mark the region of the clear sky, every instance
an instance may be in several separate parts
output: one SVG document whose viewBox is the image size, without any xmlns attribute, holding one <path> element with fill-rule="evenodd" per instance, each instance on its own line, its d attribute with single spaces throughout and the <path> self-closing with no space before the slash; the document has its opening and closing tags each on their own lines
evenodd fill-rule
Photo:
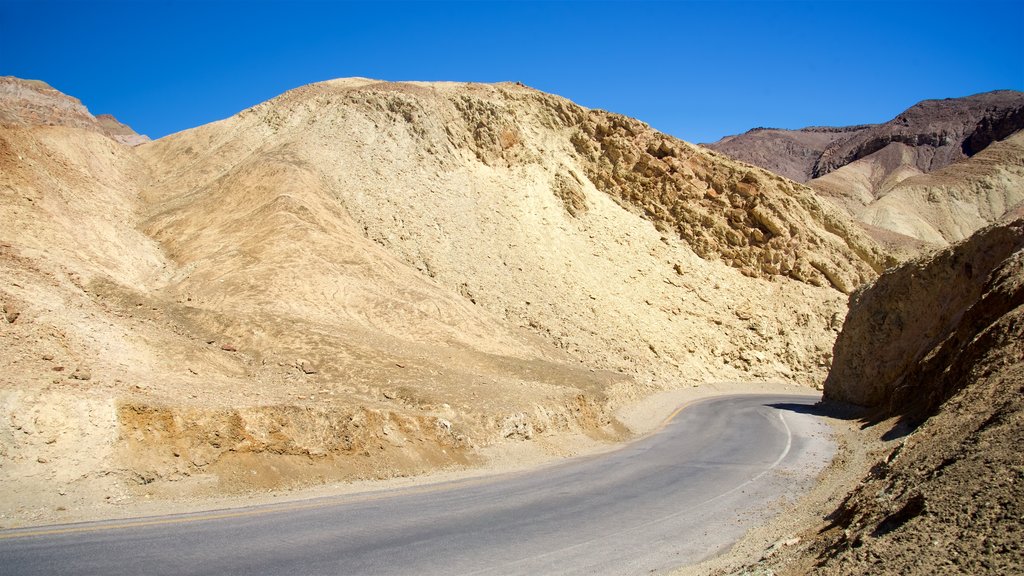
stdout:
<svg viewBox="0 0 1024 576">
<path fill-rule="evenodd" d="M 921 99 L 955 97 L 1001 88 L 1024 90 L 1024 2 L 942 1 L 642 2 L 289 2 L 223 1 L 52 2 L 43 0 L 0 0 L 0 74 L 43 80 L 83 101 L 94 114 L 110 113 L 153 138 L 220 119 L 302 84 L 333 78 L 359 76 L 390 80 L 518 81 L 588 106 L 630 115 L 668 133 L 693 142 L 707 142 L 757 126 L 843 125 L 885 121 Z"/>
</svg>

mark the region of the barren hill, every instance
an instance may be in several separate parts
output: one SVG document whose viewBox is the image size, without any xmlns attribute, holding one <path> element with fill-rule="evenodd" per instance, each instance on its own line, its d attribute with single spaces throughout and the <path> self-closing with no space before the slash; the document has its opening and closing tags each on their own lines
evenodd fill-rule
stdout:
<svg viewBox="0 0 1024 576">
<path fill-rule="evenodd" d="M 82 126 L 0 126 L 0 264 L 3 268 L 0 383 L 5 511 L 19 519 L 49 512 L 37 508 L 59 491 L 70 509 L 95 501 L 244 491 L 343 479 L 387 477 L 482 462 L 503 446 L 525 440 L 565 453 L 570 432 L 608 439 L 624 434 L 609 412 L 626 399 L 663 389 L 724 379 L 780 379 L 812 385 L 823 376 L 848 293 L 892 261 L 875 244 L 805 187 L 660 134 L 637 121 L 516 85 L 389 83 L 347 78 L 303 87 L 221 121 L 128 149 Z"/>
<path fill-rule="evenodd" d="M 1024 157 L 1020 144 L 1020 132 L 1024 127 L 1024 94 L 1013 91 L 996 91 L 962 98 L 923 101 L 883 124 L 836 129 L 847 131 L 818 133 L 820 129 L 753 131 L 709 145 L 713 149 L 784 174 L 806 174 L 815 191 L 864 224 L 866 231 L 898 253 L 913 254 L 928 246 L 940 246 L 960 240 L 997 219 L 1024 198 Z"/>
<path fill-rule="evenodd" d="M 939 246 L 965 239 L 974 232 L 996 221 L 1024 200 L 1024 131 L 1019 131 L 1001 141 L 996 142 L 971 158 L 926 174 L 908 176 L 893 186 L 881 197 L 868 203 L 857 211 L 858 218 L 866 224 L 898 233 Z M 831 175 L 814 182 L 814 186 L 820 191 L 833 189 L 825 182 Z"/>
<path fill-rule="evenodd" d="M 964 97 L 922 101 L 885 123 L 844 127 L 811 127 L 794 130 L 767 128 L 756 128 L 740 135 L 730 136 L 705 146 L 745 162 L 760 166 L 801 182 L 819 178 L 840 168 L 884 150 L 893 144 L 901 144 L 909 152 L 903 163 L 921 173 L 930 172 L 977 154 L 991 143 L 1001 140 L 1024 128 L 1024 93 L 1008 90 L 1001 90 Z"/>
<path fill-rule="evenodd" d="M 992 143 L 1024 128 L 1024 93 L 1008 90 L 999 90 L 965 97 L 922 101 L 883 124 L 872 126 L 855 133 L 849 138 L 835 141 L 826 148 L 815 163 L 813 175 L 817 179 L 837 169 L 882 150 L 894 143 L 902 144 L 912 149 L 912 165 L 922 172 L 930 172 L 976 154 Z"/>
</svg>

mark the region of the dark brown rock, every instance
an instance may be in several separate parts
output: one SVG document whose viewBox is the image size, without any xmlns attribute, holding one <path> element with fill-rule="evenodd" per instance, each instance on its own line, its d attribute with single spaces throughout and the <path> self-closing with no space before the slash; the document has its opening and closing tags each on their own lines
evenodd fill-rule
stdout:
<svg viewBox="0 0 1024 576">
<path fill-rule="evenodd" d="M 769 128 L 755 128 L 743 134 L 726 137 L 716 142 L 704 146 L 738 160 L 761 167 L 798 182 L 806 182 L 813 177 L 814 166 L 825 149 L 832 143 L 845 140 L 870 127 L 870 125 L 845 127 L 809 127 L 796 130 Z"/>
<path fill-rule="evenodd" d="M 8 323 L 13 324 L 20 317 L 21 313 L 19 309 L 15 305 L 11 304 L 4 304 L 2 309 L 4 317 Z"/>
</svg>

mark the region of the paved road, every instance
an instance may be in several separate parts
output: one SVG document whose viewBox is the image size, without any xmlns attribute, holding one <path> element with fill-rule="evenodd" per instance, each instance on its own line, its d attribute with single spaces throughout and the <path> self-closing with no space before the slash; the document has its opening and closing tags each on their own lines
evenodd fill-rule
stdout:
<svg viewBox="0 0 1024 576">
<path fill-rule="evenodd" d="M 687 407 L 657 433 L 610 453 L 568 461 L 534 471 L 404 489 L 198 514 L 0 532 L 0 574 L 25 575 L 201 574 L 218 575 L 409 574 L 424 575 L 651 574 L 698 561 L 722 550 L 778 507 L 781 498 L 804 489 L 834 453 L 823 421 L 804 410 L 818 399 L 814 397 L 747 395 L 714 398 Z"/>
</svg>

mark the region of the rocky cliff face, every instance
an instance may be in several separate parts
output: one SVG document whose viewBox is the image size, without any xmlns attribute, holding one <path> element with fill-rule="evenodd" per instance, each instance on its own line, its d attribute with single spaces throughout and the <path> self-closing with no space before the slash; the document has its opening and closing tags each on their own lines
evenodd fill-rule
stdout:
<svg viewBox="0 0 1024 576">
<path fill-rule="evenodd" d="M 1024 220 L 1017 218 L 981 231 L 966 241 L 923 259 L 912 261 L 887 273 L 851 298 L 850 310 L 834 349 L 834 362 L 825 383 L 825 398 L 867 406 L 881 406 L 893 414 L 911 413 L 927 415 L 962 387 L 972 365 L 971 359 L 985 352 L 989 344 L 983 336 L 990 327 L 1019 306 L 1024 293 L 1019 291 L 1020 251 L 1024 246 Z"/>
<path fill-rule="evenodd" d="M 825 398 L 874 406 L 864 434 L 878 435 L 894 444 L 821 526 L 809 531 L 801 552 L 775 568 L 781 573 L 902 575 L 1019 573 L 1024 566 L 1019 534 L 1024 505 L 1020 485 L 1024 478 L 1020 448 L 1024 438 L 1024 211 L 1018 210 L 1004 221 L 930 257 L 910 262 L 887 273 L 855 297 L 835 351 L 835 362 L 825 386 Z"/>
<path fill-rule="evenodd" d="M 134 146 L 150 140 L 147 136 L 137 134 L 129 127 L 108 114 L 93 116 L 79 99 L 67 95 L 38 80 L 25 80 L 9 76 L 0 77 L 0 123 L 15 125 L 51 126 L 56 125 L 86 129 L 103 134 L 125 145 Z"/>
<path fill-rule="evenodd" d="M 855 228 L 815 198 L 809 190 L 760 171 L 754 171 L 700 154 L 700 149 L 664 137 L 638 122 L 599 112 L 591 112 L 573 141 L 586 164 L 584 169 L 597 188 L 636 210 L 661 230 L 673 231 L 703 258 L 721 260 L 752 277 L 788 276 L 815 285 L 828 285 L 847 293 L 885 265 L 887 256 Z"/>
</svg>

